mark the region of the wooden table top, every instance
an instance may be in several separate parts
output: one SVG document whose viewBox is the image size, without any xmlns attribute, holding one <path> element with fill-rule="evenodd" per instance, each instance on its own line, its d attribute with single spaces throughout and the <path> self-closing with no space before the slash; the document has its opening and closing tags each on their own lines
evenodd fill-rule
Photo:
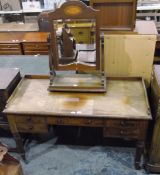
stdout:
<svg viewBox="0 0 160 175">
<path fill-rule="evenodd" d="M 9 44 L 14 43 L 29 42 L 47 42 L 48 33 L 44 32 L 0 32 L 0 43 L 11 43 Z"/>
<path fill-rule="evenodd" d="M 107 93 L 79 93 L 57 92 L 51 92 L 47 91 L 49 84 L 49 79 L 29 79 L 25 78 L 16 90 L 14 94 L 10 99 L 8 104 L 4 112 L 8 114 L 27 114 L 38 115 L 63 116 L 70 116 L 77 117 L 75 116 L 86 117 L 102 117 L 133 119 L 142 119 L 147 120 L 151 119 L 149 112 L 148 105 L 143 84 L 141 80 L 107 80 Z"/>
<path fill-rule="evenodd" d="M 25 42 L 47 42 L 47 38 L 49 33 L 45 32 L 28 32 L 24 34 L 22 41 Z"/>
</svg>

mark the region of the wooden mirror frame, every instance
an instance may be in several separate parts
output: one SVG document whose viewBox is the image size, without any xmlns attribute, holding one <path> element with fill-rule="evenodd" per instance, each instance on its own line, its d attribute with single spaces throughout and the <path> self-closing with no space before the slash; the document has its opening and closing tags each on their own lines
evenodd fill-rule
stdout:
<svg viewBox="0 0 160 175">
<path fill-rule="evenodd" d="M 50 69 L 52 73 L 50 74 L 53 74 L 54 70 L 92 70 L 100 70 L 101 65 L 100 54 L 100 32 L 98 18 L 99 11 L 92 8 L 93 7 L 86 6 L 83 2 L 79 1 L 69 1 L 67 2 L 66 2 L 59 8 L 54 11 L 52 11 L 48 12 L 49 26 L 50 35 L 49 42 L 49 59 Z M 53 21 L 56 20 L 64 20 L 67 19 L 80 20 L 82 19 L 95 20 L 96 38 L 95 37 L 96 43 L 96 64 L 94 64 L 94 66 L 90 64 L 79 64 L 77 61 L 76 63 L 74 62 L 70 64 L 65 65 L 61 64 L 59 64 L 59 59 L 58 48 L 57 44 L 56 31 L 54 28 Z"/>
</svg>

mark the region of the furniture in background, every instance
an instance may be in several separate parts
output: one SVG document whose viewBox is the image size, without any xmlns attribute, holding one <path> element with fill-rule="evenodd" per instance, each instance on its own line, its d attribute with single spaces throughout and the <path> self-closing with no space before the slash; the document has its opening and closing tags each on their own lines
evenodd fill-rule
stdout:
<svg viewBox="0 0 160 175">
<path fill-rule="evenodd" d="M 117 76 L 122 76 L 120 77 L 127 76 L 127 77 L 138 76 L 143 77 L 148 88 L 151 80 L 152 64 L 153 66 L 155 48 L 157 37 L 157 31 L 154 22 L 148 21 L 137 21 L 136 24 L 136 29 L 137 33 L 127 33 L 115 32 L 115 33 L 108 31 L 104 37 L 104 53 L 105 75 L 108 76 L 112 77 Z"/>
<path fill-rule="evenodd" d="M 5 106 L 7 103 L 8 98 L 9 98 L 13 91 L 15 89 L 21 78 L 20 74 L 19 69 L 9 68 L 0 68 L 0 128 L 5 129 L 9 129 L 9 128 L 6 116 L 1 112 L 4 110 Z"/>
<path fill-rule="evenodd" d="M 148 161 L 146 167 L 147 171 L 149 172 L 160 173 L 160 65 L 154 65 L 152 79 L 151 84 L 151 88 L 150 103 L 152 111 L 154 126 L 152 140 L 149 152 Z"/>
<path fill-rule="evenodd" d="M 48 33 L 44 32 L 1 32 L 0 35 L 0 55 L 24 55 L 22 54 L 29 55 L 35 55 L 37 54 L 46 55 L 48 54 L 48 50 L 47 41 Z"/>
<path fill-rule="evenodd" d="M 74 92 L 70 93 L 66 92 L 48 92 L 47 89 L 49 82 L 49 76 L 25 76 L 24 78 L 17 87 L 10 99 L 4 111 L 7 116 L 12 134 L 16 142 L 17 147 L 22 157 L 25 159 L 25 151 L 22 139 L 20 133 L 48 133 L 48 125 L 63 125 L 87 127 L 98 127 L 102 128 L 104 137 L 117 138 L 133 140 L 137 142 L 136 146 L 135 165 L 136 169 L 140 169 L 141 158 L 144 152 L 145 141 L 148 127 L 148 123 L 151 119 L 150 109 L 149 108 L 146 91 L 143 79 L 139 78 L 108 78 L 107 84 L 108 88 L 107 93 L 80 93 Z"/>
<path fill-rule="evenodd" d="M 95 9 L 96 9 L 100 10 L 99 21 L 101 29 L 102 30 L 129 30 L 133 31 L 135 27 L 136 14 L 137 0 L 124 0 L 126 1 L 118 0 L 90 0 L 90 5 Z"/>
</svg>

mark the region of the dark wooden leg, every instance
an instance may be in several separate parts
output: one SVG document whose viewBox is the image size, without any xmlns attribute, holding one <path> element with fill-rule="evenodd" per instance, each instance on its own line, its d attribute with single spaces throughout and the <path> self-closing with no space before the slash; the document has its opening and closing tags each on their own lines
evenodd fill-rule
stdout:
<svg viewBox="0 0 160 175">
<path fill-rule="evenodd" d="M 16 143 L 16 145 L 17 149 L 20 154 L 22 158 L 26 163 L 27 160 L 26 159 L 24 145 L 23 144 L 23 140 L 20 135 L 19 133 L 14 133 L 13 136 Z"/>
<path fill-rule="evenodd" d="M 144 144 L 145 146 L 144 141 L 137 141 L 136 151 L 135 160 L 135 167 L 137 170 L 141 169 L 141 159 L 144 152 Z"/>
<path fill-rule="evenodd" d="M 25 151 L 22 138 L 21 137 L 18 131 L 16 124 L 15 117 L 17 117 L 13 115 L 9 115 L 7 116 L 10 128 L 11 131 L 13 136 L 16 143 L 16 146 L 17 150 L 20 154 L 24 161 L 27 162 L 26 160 Z"/>
</svg>

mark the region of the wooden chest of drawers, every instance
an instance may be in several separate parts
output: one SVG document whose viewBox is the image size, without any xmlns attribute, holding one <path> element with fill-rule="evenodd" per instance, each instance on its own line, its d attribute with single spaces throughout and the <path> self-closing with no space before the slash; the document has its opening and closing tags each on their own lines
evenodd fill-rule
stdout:
<svg viewBox="0 0 160 175">
<path fill-rule="evenodd" d="M 22 53 L 21 44 L 19 43 L 15 43 L 11 44 L 13 43 L 8 44 L 4 43 L 5 44 L 0 44 L 0 55 L 22 55 Z"/>
<path fill-rule="evenodd" d="M 24 54 L 27 55 L 34 55 L 38 54 L 43 55 L 47 55 L 48 53 L 48 47 L 47 43 L 34 42 L 30 43 L 29 42 L 27 43 L 22 43 L 23 47 Z"/>
</svg>

